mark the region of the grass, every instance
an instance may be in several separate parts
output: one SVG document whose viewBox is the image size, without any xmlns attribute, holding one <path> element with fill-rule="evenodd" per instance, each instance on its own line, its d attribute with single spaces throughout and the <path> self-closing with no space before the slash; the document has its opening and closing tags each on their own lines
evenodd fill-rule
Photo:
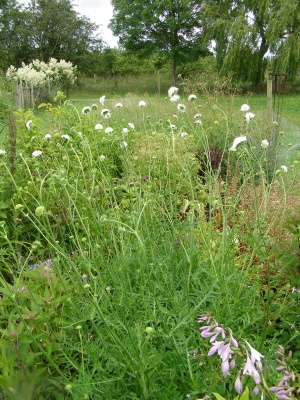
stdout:
<svg viewBox="0 0 300 400">
<path fill-rule="evenodd" d="M 180 399 L 188 397 L 194 399 L 215 393 L 227 398 L 235 397 L 234 381 L 243 367 L 247 356 L 244 339 L 265 356 L 259 389 L 266 397 L 275 398 L 268 388 L 278 385 L 282 374 L 276 368 L 278 345 L 294 352 L 294 365 L 287 367 L 299 371 L 299 318 L 298 314 L 299 216 L 299 166 L 295 159 L 287 159 L 287 174 L 274 161 L 274 152 L 289 145 L 283 141 L 276 149 L 271 140 L 278 132 L 277 126 L 266 122 L 264 96 L 222 97 L 201 96 L 194 102 L 183 101 L 187 109 L 183 113 L 165 96 L 131 94 L 108 97 L 103 108 L 111 109 L 111 119 L 101 116 L 101 107 L 85 115 L 82 108 L 94 104 L 90 100 L 62 103 L 37 111 L 16 111 L 17 149 L 12 170 L 8 156 L 2 156 L 0 172 L 2 199 L 0 203 L 1 287 L 0 393 L 3 399 Z M 222 376 L 218 355 L 207 356 L 212 344 L 199 332 L 198 317 L 209 312 L 228 335 L 233 335 L 241 346 L 234 350 L 236 366 L 227 377 Z M 256 115 L 247 125 L 240 107 L 247 101 Z M 235 151 L 228 151 L 235 137 L 247 135 L 247 141 L 240 144 Z M 243 384 L 252 390 L 256 385 L 252 377 L 242 374 Z M 270 146 L 264 150 L 261 146 L 261 139 L 270 139 Z M 194 115 L 200 113 L 202 124 L 195 123 Z M 24 123 L 33 120 L 32 128 L 27 130 Z M 42 156 L 31 157 L 35 150 L 41 150 Z M 146 101 L 146 107 L 138 107 L 139 100 Z M 107 127 L 114 128 L 110 134 L 104 133 Z M 103 129 L 95 130 L 95 124 L 102 124 Z M 123 107 L 114 108 L 117 102 L 122 102 Z"/>
</svg>

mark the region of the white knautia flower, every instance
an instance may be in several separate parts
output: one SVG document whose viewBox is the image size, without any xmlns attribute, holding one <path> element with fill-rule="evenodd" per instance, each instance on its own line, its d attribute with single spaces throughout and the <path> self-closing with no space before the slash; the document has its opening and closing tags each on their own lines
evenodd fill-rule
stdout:
<svg viewBox="0 0 300 400">
<path fill-rule="evenodd" d="M 199 125 L 202 125 L 202 121 L 200 119 L 196 119 L 198 120 L 195 120 L 195 123 Z"/>
<path fill-rule="evenodd" d="M 168 95 L 169 97 L 173 97 L 175 93 L 176 95 L 179 89 L 178 88 L 173 86 L 174 87 L 170 87 L 168 91 Z"/>
<path fill-rule="evenodd" d="M 255 116 L 256 115 L 251 112 L 247 112 L 245 115 L 245 119 L 247 123 L 249 123 L 251 119 L 255 117 Z"/>
<path fill-rule="evenodd" d="M 99 156 L 99 160 L 102 162 L 106 159 L 105 154 L 104 156 L 103 154 Z"/>
<path fill-rule="evenodd" d="M 247 140 L 246 136 L 240 136 L 242 137 L 238 137 L 234 139 L 232 147 L 228 150 L 235 151 L 236 151 L 236 147 L 241 143 Z"/>
<path fill-rule="evenodd" d="M 65 134 L 60 137 L 63 139 L 69 141 L 71 140 L 70 136 L 66 134 Z"/>
<path fill-rule="evenodd" d="M 91 107 L 92 110 L 94 111 L 98 109 L 98 105 L 96 104 L 92 104 Z"/>
<path fill-rule="evenodd" d="M 91 107 L 87 106 L 85 107 L 83 107 L 82 112 L 82 114 L 89 114 L 91 111 Z"/>
<path fill-rule="evenodd" d="M 32 119 L 31 121 L 30 119 L 25 125 L 28 131 L 29 130 L 30 130 L 33 123 Z"/>
<path fill-rule="evenodd" d="M 187 132 L 183 132 L 180 134 L 181 138 L 187 137 L 188 135 L 188 133 Z"/>
<path fill-rule="evenodd" d="M 135 129 L 135 127 L 133 123 L 128 123 L 128 125 L 131 129 Z"/>
<path fill-rule="evenodd" d="M 125 149 L 126 148 L 128 147 L 128 143 L 126 141 L 122 141 L 124 142 L 121 142 L 120 147 Z"/>
<path fill-rule="evenodd" d="M 172 130 L 176 130 L 177 129 L 176 125 L 172 124 L 170 125 L 171 129 Z"/>
<path fill-rule="evenodd" d="M 104 105 L 106 97 L 105 95 L 104 95 L 100 97 L 99 102 L 103 105 Z"/>
<path fill-rule="evenodd" d="M 46 134 L 44 137 L 45 140 L 50 140 L 52 136 L 50 135 L 52 134 Z"/>
<path fill-rule="evenodd" d="M 196 98 L 197 100 L 197 96 L 193 94 L 192 94 L 188 96 L 188 100 L 191 101 L 195 100 Z"/>
<path fill-rule="evenodd" d="M 287 172 L 288 170 L 287 166 L 283 165 L 280 167 L 283 172 Z"/>
<path fill-rule="evenodd" d="M 115 108 L 119 108 L 123 107 L 123 104 L 121 103 L 116 103 Z"/>
<path fill-rule="evenodd" d="M 113 132 L 113 128 L 112 127 L 108 127 L 105 129 L 105 133 L 109 134 Z"/>
<path fill-rule="evenodd" d="M 267 148 L 269 145 L 269 141 L 267 140 L 262 140 L 261 143 L 261 147 L 263 148 Z"/>
<path fill-rule="evenodd" d="M 101 116 L 102 116 L 107 119 L 110 118 L 111 114 L 109 109 L 103 109 L 101 112 Z"/>
<path fill-rule="evenodd" d="M 186 110 L 186 108 L 184 104 L 179 103 L 177 106 L 178 111 L 182 112 L 183 114 Z"/>
<path fill-rule="evenodd" d="M 6 154 L 6 150 L 2 149 L 0 149 L 0 155 L 5 155 Z"/>
<path fill-rule="evenodd" d="M 241 111 L 244 112 L 246 112 L 250 110 L 250 106 L 247 104 L 243 104 L 241 107 Z"/>
<path fill-rule="evenodd" d="M 103 129 L 103 125 L 99 123 L 95 125 L 94 129 L 97 130 L 102 130 Z"/>
<path fill-rule="evenodd" d="M 122 134 L 125 135 L 129 132 L 129 129 L 127 128 L 123 128 L 122 130 Z"/>
<path fill-rule="evenodd" d="M 170 96 L 170 101 L 172 102 L 176 102 L 180 100 L 180 96 L 178 94 L 174 94 L 171 98 Z"/>
<path fill-rule="evenodd" d="M 139 107 L 145 107 L 146 106 L 146 102 L 144 101 L 140 101 L 139 103 Z"/>
<path fill-rule="evenodd" d="M 200 113 L 198 113 L 194 115 L 194 119 L 198 119 L 202 117 L 202 114 Z"/>
<path fill-rule="evenodd" d="M 34 158 L 42 156 L 42 151 L 40 150 L 36 150 L 32 153 L 32 157 Z"/>
</svg>

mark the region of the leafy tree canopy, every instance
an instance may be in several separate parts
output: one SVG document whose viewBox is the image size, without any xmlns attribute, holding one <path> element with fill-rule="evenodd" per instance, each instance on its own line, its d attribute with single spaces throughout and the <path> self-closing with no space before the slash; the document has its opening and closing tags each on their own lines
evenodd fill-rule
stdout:
<svg viewBox="0 0 300 400">
<path fill-rule="evenodd" d="M 20 5 L 14 0 L 6 0 L 6 4 L 1 10 L 0 16 L 1 68 L 5 69 L 11 64 L 17 67 L 23 62 L 27 63 L 35 59 L 48 62 L 51 57 L 58 59 L 63 59 L 70 61 L 74 64 L 78 64 L 82 56 L 90 51 L 98 50 L 103 47 L 103 41 L 96 33 L 98 26 L 94 24 L 86 17 L 79 15 L 73 8 L 71 0 L 31 0 L 31 3 L 26 7 Z"/>
<path fill-rule="evenodd" d="M 202 30 L 201 21 L 199 17 L 201 2 L 193 0 L 192 1 L 182 0 L 168 0 L 164 1 L 156 0 L 151 0 L 145 3 L 143 0 L 137 0 L 130 2 L 123 0 L 112 0 L 112 4 L 114 8 L 114 14 L 110 25 L 115 35 L 119 36 L 121 45 L 127 50 L 145 55 L 157 53 L 170 55 L 172 59 L 173 79 L 173 83 L 175 83 L 176 69 L 177 64 L 184 61 L 188 57 L 190 57 L 192 49 L 197 57 L 202 52 L 206 51 L 202 44 Z"/>
</svg>

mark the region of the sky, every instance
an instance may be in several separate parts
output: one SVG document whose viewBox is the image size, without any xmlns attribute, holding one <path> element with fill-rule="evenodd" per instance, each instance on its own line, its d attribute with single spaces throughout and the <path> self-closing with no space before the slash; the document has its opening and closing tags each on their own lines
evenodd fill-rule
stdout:
<svg viewBox="0 0 300 400">
<path fill-rule="evenodd" d="M 109 0 L 74 0 L 74 9 L 79 13 L 86 16 L 94 23 L 100 26 L 100 33 L 103 40 L 107 43 L 109 47 L 117 47 L 118 39 L 113 35 L 111 30 L 107 26 L 113 14 L 113 8 Z"/>
</svg>

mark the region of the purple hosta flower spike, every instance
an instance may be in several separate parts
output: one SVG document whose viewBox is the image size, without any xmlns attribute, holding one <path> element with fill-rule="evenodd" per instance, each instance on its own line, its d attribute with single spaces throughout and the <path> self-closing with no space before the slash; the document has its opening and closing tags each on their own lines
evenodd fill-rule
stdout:
<svg viewBox="0 0 300 400">
<path fill-rule="evenodd" d="M 237 393 L 241 395 L 243 391 L 243 389 L 242 382 L 240 378 L 240 371 L 235 382 L 234 386 Z"/>
<path fill-rule="evenodd" d="M 251 360 L 254 365 L 261 371 L 262 369 L 261 359 L 265 357 L 256 350 L 246 341 L 245 341 L 247 344 L 250 350 L 251 354 Z"/>
<path fill-rule="evenodd" d="M 253 363 L 250 357 L 249 356 L 248 351 L 246 351 L 247 355 L 246 363 L 243 370 L 243 374 L 249 374 L 253 379 L 257 385 L 260 384 L 261 380 L 260 376 Z"/>
</svg>

